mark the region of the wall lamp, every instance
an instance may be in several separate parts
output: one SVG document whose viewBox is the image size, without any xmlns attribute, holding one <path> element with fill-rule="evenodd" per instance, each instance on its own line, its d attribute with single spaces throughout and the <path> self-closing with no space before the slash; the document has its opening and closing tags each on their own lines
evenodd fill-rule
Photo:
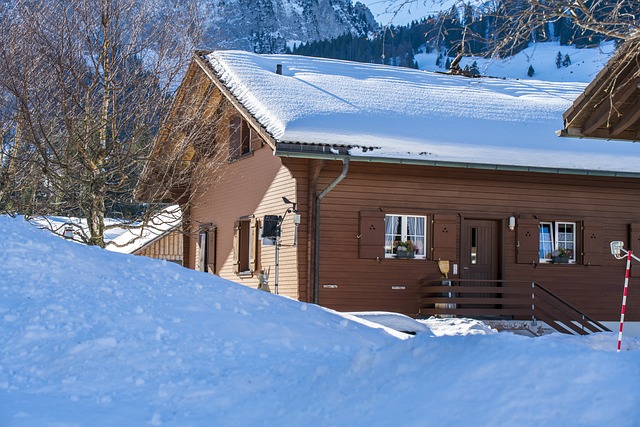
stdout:
<svg viewBox="0 0 640 427">
<path fill-rule="evenodd" d="M 513 215 L 509 217 L 508 222 L 508 226 L 509 230 L 514 231 L 515 229 L 516 223 L 516 219 Z"/>
</svg>

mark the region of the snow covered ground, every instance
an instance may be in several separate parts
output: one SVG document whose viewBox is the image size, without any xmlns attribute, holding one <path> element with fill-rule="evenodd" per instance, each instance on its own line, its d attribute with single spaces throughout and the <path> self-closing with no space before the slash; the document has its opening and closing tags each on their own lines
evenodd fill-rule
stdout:
<svg viewBox="0 0 640 427">
<path fill-rule="evenodd" d="M 475 60 L 481 74 L 485 76 L 527 80 L 541 80 L 549 82 L 573 82 L 590 83 L 609 60 L 616 48 L 614 42 L 606 42 L 595 48 L 578 49 L 573 46 L 562 46 L 557 42 L 547 42 L 543 43 L 534 43 L 521 52 L 504 60 L 478 57 L 464 57 L 460 64 L 461 68 L 472 65 Z M 444 64 L 447 58 L 443 58 L 441 67 L 435 66 L 439 53 L 433 52 L 428 54 L 424 53 L 416 54 L 415 58 L 421 70 L 445 72 Z M 571 61 L 570 65 L 558 68 L 556 64 L 556 58 L 559 51 L 563 59 L 568 55 Z M 533 67 L 534 73 L 533 77 L 528 76 L 529 65 Z"/>
<path fill-rule="evenodd" d="M 0 218 L 0 427 L 130 426 L 391 426 L 640 426 L 640 339 L 625 336 L 622 353 L 616 353 L 617 334 L 611 333 L 580 337 L 553 334 L 538 339 L 493 331 L 480 322 L 463 319 L 432 320 L 414 337 L 369 326 L 319 307 L 251 289 L 169 263 L 73 244 L 15 218 Z"/>
</svg>

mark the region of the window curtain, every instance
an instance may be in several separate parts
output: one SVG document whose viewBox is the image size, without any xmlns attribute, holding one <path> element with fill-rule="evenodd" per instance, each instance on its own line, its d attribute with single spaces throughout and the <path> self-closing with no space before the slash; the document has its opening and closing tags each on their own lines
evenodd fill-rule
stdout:
<svg viewBox="0 0 640 427">
<path fill-rule="evenodd" d="M 415 253 L 418 255 L 424 255 L 424 246 L 425 224 L 424 218 L 416 217 L 407 217 L 407 240 L 411 240 L 415 246 Z"/>
<path fill-rule="evenodd" d="M 385 218 L 385 253 L 393 253 L 393 244 L 395 240 L 399 240 L 401 237 L 397 235 L 400 225 L 400 217 L 391 215 L 387 215 Z"/>
<path fill-rule="evenodd" d="M 553 243 L 551 231 L 551 224 L 540 224 L 539 231 L 539 259 L 551 259 L 553 250 Z"/>
</svg>

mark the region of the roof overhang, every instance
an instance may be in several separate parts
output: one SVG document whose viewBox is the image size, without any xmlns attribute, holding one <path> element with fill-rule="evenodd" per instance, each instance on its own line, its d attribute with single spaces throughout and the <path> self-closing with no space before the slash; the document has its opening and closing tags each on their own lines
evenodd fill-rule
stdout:
<svg viewBox="0 0 640 427">
<path fill-rule="evenodd" d="M 565 127 L 560 136 L 579 137 L 633 141 L 640 141 L 640 35 L 635 35 L 620 46 L 617 52 L 567 111 L 563 115 Z"/>
<path fill-rule="evenodd" d="M 640 173 L 614 171 L 560 168 L 550 168 L 501 164 L 443 161 L 411 158 L 352 155 L 349 147 L 336 147 L 328 145 L 314 145 L 286 142 L 278 142 L 274 155 L 285 158 L 296 158 L 341 161 L 347 157 L 352 162 L 391 164 L 467 169 L 504 171 L 553 174 L 607 177 L 640 178 Z"/>
</svg>

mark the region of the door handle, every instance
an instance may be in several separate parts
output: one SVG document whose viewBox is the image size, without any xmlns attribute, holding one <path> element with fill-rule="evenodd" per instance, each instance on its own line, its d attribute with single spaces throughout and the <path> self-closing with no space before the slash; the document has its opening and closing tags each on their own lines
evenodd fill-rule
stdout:
<svg viewBox="0 0 640 427">
<path fill-rule="evenodd" d="M 463 270 L 469 270 L 469 267 L 465 267 L 467 266 L 463 267 Z"/>
</svg>

